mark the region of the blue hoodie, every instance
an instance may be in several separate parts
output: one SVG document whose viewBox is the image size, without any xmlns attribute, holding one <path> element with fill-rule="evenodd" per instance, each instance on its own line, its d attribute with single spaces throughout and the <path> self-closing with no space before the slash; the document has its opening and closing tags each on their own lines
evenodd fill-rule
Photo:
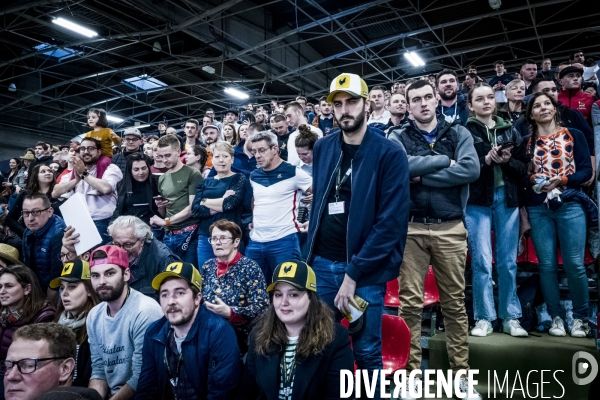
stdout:
<svg viewBox="0 0 600 400">
<path fill-rule="evenodd" d="M 467 106 L 467 102 L 465 96 L 458 94 L 455 104 L 451 107 L 445 108 L 450 110 L 449 113 L 451 118 L 455 114 L 457 118 L 454 123 L 459 124 L 465 126 L 469 117 L 469 110 Z M 443 111 L 444 107 L 443 108 L 440 101 L 436 109 L 436 113 L 442 116 L 442 119 L 445 114 Z M 460 118 L 460 120 L 457 119 Z"/>
<path fill-rule="evenodd" d="M 384 138 L 377 129 L 368 126 L 364 138 L 352 162 L 351 188 L 352 192 L 349 210 L 346 242 L 348 265 L 345 272 L 357 283 L 358 288 L 386 282 L 397 277 L 402 262 L 408 227 L 409 199 L 409 176 L 407 157 L 403 147 Z M 342 132 L 337 130 L 316 142 L 313 151 L 313 205 L 311 211 L 308 238 L 309 250 L 307 260 L 310 260 L 322 215 L 327 206 L 327 199 L 343 157 L 342 150 Z"/>
</svg>

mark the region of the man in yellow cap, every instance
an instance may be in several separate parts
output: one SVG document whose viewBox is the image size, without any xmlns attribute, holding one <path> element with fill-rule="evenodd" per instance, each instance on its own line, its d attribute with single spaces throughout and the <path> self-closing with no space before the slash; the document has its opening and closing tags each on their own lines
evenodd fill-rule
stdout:
<svg viewBox="0 0 600 400">
<path fill-rule="evenodd" d="M 192 264 L 184 262 L 173 262 L 152 280 L 152 287 L 159 292 L 160 305 L 165 316 L 148 327 L 143 348 L 143 364 L 136 393 L 136 400 L 172 398 L 179 399 L 229 399 L 238 382 L 240 371 L 240 356 L 235 333 L 228 321 L 202 306 L 202 278 L 199 272 Z"/>
<path fill-rule="evenodd" d="M 359 75 L 344 73 L 333 79 L 326 101 L 332 103 L 334 114 L 340 129 L 317 141 L 313 150 L 313 201 L 308 236 L 309 250 L 307 260 L 315 272 L 321 298 L 335 310 L 347 313 L 351 304 L 358 308 L 354 299 L 355 294 L 370 303 L 363 315 L 362 327 L 354 327 L 353 349 L 358 368 L 371 371 L 381 369 L 381 325 L 386 282 L 396 278 L 402 261 L 408 226 L 408 209 L 409 185 L 407 156 L 402 147 L 385 139 L 383 132 L 367 125 L 366 113 L 369 108 L 368 87 Z"/>
</svg>

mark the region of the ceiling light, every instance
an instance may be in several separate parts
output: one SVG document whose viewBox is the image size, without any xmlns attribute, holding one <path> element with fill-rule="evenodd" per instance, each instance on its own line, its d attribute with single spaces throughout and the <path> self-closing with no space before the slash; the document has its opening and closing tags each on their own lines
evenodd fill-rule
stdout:
<svg viewBox="0 0 600 400">
<path fill-rule="evenodd" d="M 16 87 L 15 83 L 10 83 L 8 87 L 8 91 L 12 92 L 16 92 L 17 91 L 17 87 Z"/>
<path fill-rule="evenodd" d="M 223 91 L 226 93 L 240 99 L 244 100 L 249 98 L 249 95 L 236 89 L 232 88 L 227 88 Z"/>
<path fill-rule="evenodd" d="M 137 125 L 137 122 L 134 126 L 139 129 L 139 128 L 143 128 L 151 126 L 152 125 L 148 124 Z"/>
<path fill-rule="evenodd" d="M 216 73 L 215 72 L 215 68 L 214 68 L 210 66 L 203 66 L 201 69 L 206 72 L 212 74 Z"/>
<path fill-rule="evenodd" d="M 97 33 L 80 25 L 60 17 L 59 18 L 53 19 L 52 22 L 58 25 L 78 33 L 90 38 L 98 35 Z"/>
<path fill-rule="evenodd" d="M 124 121 L 122 118 L 109 115 L 107 115 L 107 120 L 111 122 L 120 123 Z"/>
<path fill-rule="evenodd" d="M 153 45 L 153 51 L 156 52 L 160 52 L 162 51 L 162 47 L 160 43 L 157 41 L 155 41 Z"/>
<path fill-rule="evenodd" d="M 490 7 L 495 10 L 497 10 L 501 7 L 502 3 L 501 0 L 488 0 L 489 2 Z"/>
<path fill-rule="evenodd" d="M 425 62 L 421 59 L 419 55 L 414 52 L 410 51 L 412 52 L 408 52 L 404 53 L 405 58 L 415 67 L 421 66 L 425 66 Z"/>
</svg>

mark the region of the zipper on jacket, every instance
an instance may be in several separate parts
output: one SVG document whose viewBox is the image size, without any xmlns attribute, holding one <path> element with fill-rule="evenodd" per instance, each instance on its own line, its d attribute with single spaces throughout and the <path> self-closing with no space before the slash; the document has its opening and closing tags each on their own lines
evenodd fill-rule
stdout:
<svg viewBox="0 0 600 400">
<path fill-rule="evenodd" d="M 348 209 L 348 220 L 346 232 L 346 257 L 347 261 L 346 264 L 349 264 L 349 248 L 348 243 L 349 231 L 350 211 L 350 204 L 349 202 Z M 352 184 L 353 182 L 352 173 L 351 172 L 350 177 L 351 193 L 352 191 Z M 353 170 L 353 160 L 351 160 L 351 170 Z"/>
<path fill-rule="evenodd" d="M 321 208 L 317 211 L 318 218 L 316 222 L 315 233 L 311 241 L 308 252 L 306 261 L 309 262 L 311 257 L 314 244 L 318 231 L 320 218 L 327 198 L 331 189 L 331 184 L 335 176 L 335 172 L 341 167 L 341 162 L 343 158 L 343 151 L 341 151 L 340 156 L 332 174 L 328 185 L 326 190 L 323 195 Z"/>
</svg>

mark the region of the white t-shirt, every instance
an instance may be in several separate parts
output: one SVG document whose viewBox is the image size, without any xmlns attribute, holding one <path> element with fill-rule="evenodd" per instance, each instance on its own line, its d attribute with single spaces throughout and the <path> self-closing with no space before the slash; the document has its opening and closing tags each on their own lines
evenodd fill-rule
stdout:
<svg viewBox="0 0 600 400">
<path fill-rule="evenodd" d="M 288 154 L 288 158 L 287 162 L 295 166 L 300 166 L 301 164 L 300 160 L 297 153 L 295 145 L 295 141 L 299 134 L 299 130 L 294 130 L 290 135 L 287 144 Z M 319 138 L 322 138 L 323 136 L 322 130 L 318 128 L 311 125 L 308 125 L 311 131 L 317 134 Z"/>
<path fill-rule="evenodd" d="M 300 231 L 297 215 L 301 193 L 312 187 L 312 177 L 302 170 L 283 161 L 278 167 L 270 171 L 265 171 L 261 168 L 253 171 L 250 175 L 250 182 L 252 186 L 254 197 L 253 222 L 254 228 L 250 233 L 250 238 L 257 242 L 271 242 Z"/>
<path fill-rule="evenodd" d="M 108 182 L 111 186 L 111 193 L 104 195 L 93 189 L 85 180 L 82 180 L 75 186 L 74 191 L 80 193 L 84 196 L 91 216 L 94 221 L 111 218 L 117 205 L 117 185 L 123 178 L 123 174 L 119 168 L 114 164 L 109 164 L 100 180 L 101 179 Z M 97 166 L 88 171 L 90 176 L 96 177 Z"/>
<path fill-rule="evenodd" d="M 388 110 L 384 110 L 383 114 L 376 118 L 372 112 L 371 115 L 368 121 L 368 124 L 378 123 L 387 124 L 391 118 L 391 114 Z"/>
</svg>

